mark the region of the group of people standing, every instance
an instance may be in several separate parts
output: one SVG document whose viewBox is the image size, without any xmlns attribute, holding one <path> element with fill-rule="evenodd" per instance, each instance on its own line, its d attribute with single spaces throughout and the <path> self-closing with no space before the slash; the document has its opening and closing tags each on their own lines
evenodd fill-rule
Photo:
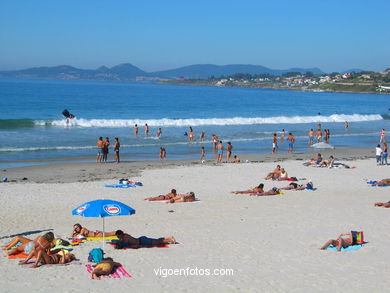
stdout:
<svg viewBox="0 0 390 293">
<path fill-rule="evenodd" d="M 317 123 L 317 129 L 315 133 L 315 135 L 316 143 L 325 142 L 325 143 L 329 143 L 330 135 L 330 131 L 329 129 L 325 129 L 322 131 L 320 122 L 318 125 Z M 308 144 L 310 145 L 314 144 L 314 132 L 313 128 L 311 129 L 310 130 L 308 135 L 309 137 Z M 348 129 L 348 127 L 345 128 Z M 346 123 L 348 123 L 347 121 Z"/>
<path fill-rule="evenodd" d="M 294 152 L 293 151 L 295 141 L 295 137 L 294 136 L 290 131 L 287 137 L 288 153 Z M 276 133 L 274 133 L 272 137 L 272 153 L 276 153 L 279 147 L 278 146 L 278 137 Z M 284 142 L 285 134 L 286 133 L 284 129 L 282 129 L 280 136 L 280 143 L 282 143 Z"/>
<path fill-rule="evenodd" d="M 100 163 L 104 162 L 105 164 L 107 161 L 109 151 L 110 141 L 108 137 L 106 137 L 103 141 L 103 137 L 99 137 L 98 141 L 97 142 L 98 151 L 96 159 L 96 162 Z M 114 153 L 115 161 L 116 163 L 120 163 L 120 157 L 119 153 L 120 145 L 119 138 L 115 136 L 114 147 Z"/>
</svg>

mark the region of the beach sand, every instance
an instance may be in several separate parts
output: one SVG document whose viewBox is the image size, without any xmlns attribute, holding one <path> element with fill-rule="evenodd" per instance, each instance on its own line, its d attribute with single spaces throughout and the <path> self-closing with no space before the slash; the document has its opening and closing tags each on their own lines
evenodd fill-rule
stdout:
<svg viewBox="0 0 390 293">
<path fill-rule="evenodd" d="M 1 292 L 22 292 L 28 290 L 35 292 L 103 292 L 110 290 L 145 292 L 171 291 L 180 292 L 255 292 L 366 292 L 385 292 L 389 289 L 390 257 L 388 250 L 390 243 L 388 228 L 390 209 L 374 208 L 372 203 L 390 200 L 390 188 L 370 187 L 365 181 L 389 177 L 390 167 L 376 165 L 370 149 L 320 151 L 326 157 L 330 152 L 355 169 L 336 169 L 305 167 L 301 163 L 314 154 L 240 156 L 242 160 L 250 163 L 213 165 L 210 160 L 206 165 L 195 161 L 165 162 L 144 162 L 100 165 L 89 163 L 65 164 L 2 170 L 12 182 L 0 184 L 0 196 L 2 204 L 0 241 L 9 240 L 10 236 L 22 233 L 32 238 L 52 229 L 57 236 L 65 237 L 71 232 L 73 223 L 79 223 L 90 229 L 102 229 L 102 219 L 71 216 L 72 209 L 85 202 L 100 198 L 119 200 L 136 209 L 137 213 L 131 216 L 106 218 L 106 231 L 122 229 L 134 236 L 160 237 L 173 235 L 179 243 L 168 248 L 146 248 L 135 250 L 118 250 L 106 245 L 106 254 L 122 264 L 133 278 L 92 280 L 83 265 L 49 266 L 31 269 L 16 265 L 18 260 L 8 260 L 5 256 L 0 257 Z M 290 176 L 311 179 L 318 189 L 314 191 L 286 191 L 280 196 L 259 197 L 229 194 L 233 190 L 242 190 L 264 183 L 267 190 L 275 186 L 287 186 L 287 182 L 264 181 L 266 174 L 275 168 L 276 160 L 287 170 Z M 351 230 L 364 231 L 366 243 L 360 250 L 348 252 L 324 251 L 318 249 L 327 241 Z M 199 202 L 170 204 L 144 201 L 145 197 L 167 193 L 173 188 L 182 193 L 194 190 Z M 155 271 L 165 272 L 169 269 L 182 269 L 189 272 L 219 269 L 232 269 L 234 275 L 222 276 L 156 276 Z M 143 183 L 143 187 L 124 189 L 105 188 L 101 185 L 115 183 L 124 176 Z M 90 249 L 101 246 L 101 242 L 86 242 L 75 248 L 74 253 L 85 265 Z"/>
</svg>

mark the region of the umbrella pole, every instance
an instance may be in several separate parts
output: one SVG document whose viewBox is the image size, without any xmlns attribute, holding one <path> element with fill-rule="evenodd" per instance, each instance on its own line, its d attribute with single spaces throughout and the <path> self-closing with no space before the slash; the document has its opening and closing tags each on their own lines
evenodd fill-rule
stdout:
<svg viewBox="0 0 390 293">
<path fill-rule="evenodd" d="M 104 254 L 105 242 L 105 217 L 103 217 L 103 252 Z M 104 256 L 103 257 L 104 259 Z"/>
</svg>

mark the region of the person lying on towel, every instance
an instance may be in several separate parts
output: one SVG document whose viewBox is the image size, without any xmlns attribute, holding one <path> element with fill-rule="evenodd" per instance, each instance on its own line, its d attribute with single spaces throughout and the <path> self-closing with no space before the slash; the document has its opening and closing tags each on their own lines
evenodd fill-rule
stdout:
<svg viewBox="0 0 390 293">
<path fill-rule="evenodd" d="M 314 186 L 312 182 L 310 181 L 306 184 L 298 184 L 294 182 L 291 182 L 288 186 L 280 188 L 282 190 L 313 190 Z"/>
<path fill-rule="evenodd" d="M 128 234 L 123 232 L 122 230 L 117 230 L 114 234 L 118 237 L 119 241 L 116 243 L 115 248 L 120 249 L 131 246 L 162 246 L 166 244 L 175 244 L 176 242 L 175 238 L 173 236 L 169 237 L 164 237 L 156 239 L 145 237 L 147 236 L 142 236 L 138 238 L 135 238 Z"/>
<path fill-rule="evenodd" d="M 101 231 L 91 231 L 84 227 L 83 227 L 79 224 L 74 224 L 73 227 L 73 233 L 72 231 L 71 237 L 76 237 L 80 236 L 87 237 L 103 237 L 103 232 Z M 115 236 L 115 231 L 111 232 L 104 232 L 104 236 L 106 237 L 111 236 Z"/>
<path fill-rule="evenodd" d="M 154 197 L 145 198 L 144 200 L 152 201 L 169 200 L 175 197 L 177 194 L 175 189 L 172 189 L 170 193 L 168 193 L 165 195 L 161 195 Z"/>
<path fill-rule="evenodd" d="M 36 261 L 32 267 L 32 268 L 36 268 L 40 265 L 51 264 L 65 264 L 70 262 L 74 260 L 75 259 L 75 255 L 67 251 L 62 249 L 59 253 L 51 254 L 52 255 L 47 254 L 45 250 L 40 250 L 36 255 Z"/>
<path fill-rule="evenodd" d="M 390 186 L 390 178 L 388 179 L 383 179 L 372 185 L 381 186 Z"/>
<path fill-rule="evenodd" d="M 48 232 L 41 236 L 39 236 L 32 240 L 22 236 L 17 236 L 12 239 L 7 245 L 3 246 L 3 250 L 10 250 L 8 253 L 9 256 L 21 253 L 28 255 L 28 260 L 32 258 L 35 250 L 39 251 L 40 250 L 47 250 L 54 246 L 53 242 L 54 238 L 54 234 L 52 232 Z M 16 247 L 12 248 L 19 242 L 23 244 Z"/>
<path fill-rule="evenodd" d="M 337 251 L 341 251 L 342 248 L 346 248 L 355 244 L 356 244 L 356 240 L 353 236 L 351 232 L 349 233 L 344 233 L 340 234 L 336 240 L 330 239 L 332 240 L 327 241 L 321 248 L 321 250 L 325 250 L 326 249 L 331 245 L 333 245 L 335 247 L 337 247 Z"/>
<path fill-rule="evenodd" d="M 376 207 L 390 208 L 390 201 L 388 202 L 378 202 L 373 205 Z"/>
<path fill-rule="evenodd" d="M 112 273 L 113 269 L 116 267 L 120 267 L 121 265 L 120 263 L 114 262 L 112 258 L 108 257 L 106 258 L 105 258 L 98 263 L 94 265 L 94 269 L 91 274 L 91 278 L 96 280 L 100 280 L 100 276 L 104 275 L 108 275 Z"/>
<path fill-rule="evenodd" d="M 264 184 L 260 183 L 258 186 L 251 189 L 239 191 L 233 191 L 230 193 L 237 194 L 245 194 L 260 193 L 264 192 L 263 187 L 264 189 Z"/>
</svg>

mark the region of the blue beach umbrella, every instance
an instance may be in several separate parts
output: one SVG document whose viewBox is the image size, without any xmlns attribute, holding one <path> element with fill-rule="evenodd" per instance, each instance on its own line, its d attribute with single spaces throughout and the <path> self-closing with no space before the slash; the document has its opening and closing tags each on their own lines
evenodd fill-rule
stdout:
<svg viewBox="0 0 390 293">
<path fill-rule="evenodd" d="M 103 251 L 104 249 L 104 243 L 105 239 L 104 235 L 105 229 L 105 217 L 118 216 L 130 215 L 135 214 L 135 210 L 129 206 L 120 202 L 113 200 L 103 199 L 99 199 L 101 200 L 96 200 L 85 203 L 79 206 L 72 211 L 72 215 L 76 215 L 86 217 L 101 217 L 103 220 Z"/>
</svg>

